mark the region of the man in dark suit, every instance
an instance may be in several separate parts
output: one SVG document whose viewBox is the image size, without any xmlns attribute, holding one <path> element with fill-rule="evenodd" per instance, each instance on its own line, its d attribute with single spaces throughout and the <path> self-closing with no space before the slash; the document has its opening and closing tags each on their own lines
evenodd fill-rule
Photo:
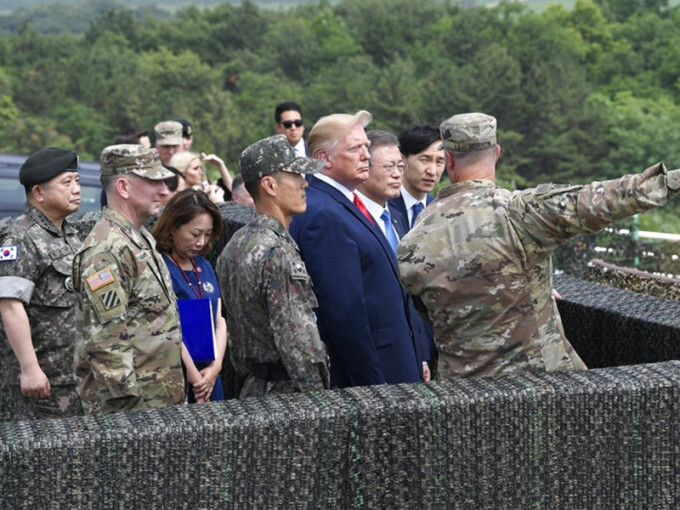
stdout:
<svg viewBox="0 0 680 510">
<path fill-rule="evenodd" d="M 369 151 L 371 156 L 370 163 L 369 178 L 358 186 L 356 192 L 361 198 L 370 214 L 391 245 L 396 245 L 398 241 L 407 232 L 401 225 L 405 223 L 400 213 L 393 207 L 388 205 L 388 200 L 399 196 L 405 164 L 399 149 L 399 143 L 397 137 L 392 133 L 381 130 L 371 130 L 366 133 L 370 143 Z M 434 343 L 432 327 L 420 316 L 409 296 L 409 307 L 411 323 L 415 341 L 418 360 L 422 363 L 423 375 L 423 380 L 430 380 L 436 365 L 437 355 L 436 347 Z"/>
<path fill-rule="evenodd" d="M 312 279 L 319 304 L 317 315 L 321 338 L 327 345 L 331 368 L 331 387 L 342 387 L 389 383 L 415 382 L 422 380 L 421 366 L 417 356 L 411 323 L 409 298 L 399 283 L 394 251 L 363 203 L 358 201 L 354 189 L 369 178 L 370 144 L 364 129 L 373 117 L 367 111 L 359 111 L 355 115 L 335 114 L 321 118 L 312 128 L 308 140 L 310 155 L 325 161 L 322 172 L 312 177 L 307 192 L 307 212 L 294 218 L 290 231 L 300 248 L 302 258 Z"/>
<path fill-rule="evenodd" d="M 436 198 L 431 193 L 440 180 L 445 167 L 445 159 L 444 150 L 439 148 L 441 144 L 441 137 L 438 127 L 429 125 L 414 125 L 404 130 L 399 136 L 400 149 L 405 159 L 406 166 L 402 183 L 400 196 L 390 200 L 390 204 L 400 212 L 404 220 L 401 226 L 406 231 L 410 230 L 421 211 Z"/>
</svg>

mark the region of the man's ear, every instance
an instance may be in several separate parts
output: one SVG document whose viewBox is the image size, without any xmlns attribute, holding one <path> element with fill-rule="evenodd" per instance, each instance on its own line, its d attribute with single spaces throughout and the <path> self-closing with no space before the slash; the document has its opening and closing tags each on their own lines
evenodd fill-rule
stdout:
<svg viewBox="0 0 680 510">
<path fill-rule="evenodd" d="M 330 157 L 330 153 L 328 150 L 324 149 L 319 149 L 317 152 L 316 158 L 321 160 L 324 161 L 324 168 L 330 168 L 331 164 Z"/>
<path fill-rule="evenodd" d="M 115 183 L 115 188 L 117 192 L 122 198 L 127 199 L 130 197 L 130 192 L 132 184 L 127 178 L 123 177 L 117 179 Z"/>
<path fill-rule="evenodd" d="M 455 167 L 455 160 L 449 151 L 445 151 L 446 163 L 446 167 L 449 178 L 451 182 L 454 182 L 453 175 L 454 177 Z"/>
<path fill-rule="evenodd" d="M 265 193 L 270 196 L 276 196 L 277 188 L 277 184 L 276 180 L 272 175 L 262 177 L 260 181 L 260 185 L 261 191 Z"/>
</svg>

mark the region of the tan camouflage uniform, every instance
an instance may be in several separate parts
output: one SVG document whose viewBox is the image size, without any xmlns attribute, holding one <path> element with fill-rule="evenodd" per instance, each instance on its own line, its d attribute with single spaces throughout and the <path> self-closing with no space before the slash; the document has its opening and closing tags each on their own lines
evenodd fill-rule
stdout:
<svg viewBox="0 0 680 510">
<path fill-rule="evenodd" d="M 520 372 L 530 367 L 542 370 L 585 369 L 585 365 L 566 339 L 552 292 L 551 252 L 562 242 L 573 235 L 597 231 L 609 223 L 664 204 L 680 188 L 680 170 L 667 172 L 663 164 L 659 163 L 640 174 L 583 186 L 542 185 L 534 189 L 511 192 L 498 187 L 491 180 L 474 180 L 456 183 L 442 189 L 437 200 L 421 214 L 419 223 L 402 240 L 398 249 L 400 277 L 407 290 L 423 300 L 433 324 L 436 343 L 440 352 L 440 377 L 510 374 Z"/>
<path fill-rule="evenodd" d="M 31 329 L 31 339 L 41 368 L 50 382 L 50 396 L 44 399 L 30 398 L 21 394 L 19 383 L 20 367 L 10 348 L 3 346 L 3 352 L 7 352 L 2 377 L 10 387 L 11 401 L 11 416 L 14 420 L 63 417 L 82 414 L 80 401 L 76 392 L 72 369 L 73 357 L 73 339 L 75 332 L 75 297 L 70 277 L 73 258 L 81 245 L 74 228 L 65 219 L 63 223 L 63 233 L 41 212 L 30 205 L 27 213 L 15 219 L 0 238 L 0 247 L 16 246 L 16 260 L 4 260 L 0 262 L 0 298 L 18 299 L 24 303 Z M 0 328 L 3 345 L 7 342 L 4 328 Z"/>
<path fill-rule="evenodd" d="M 239 375 L 247 378 L 239 397 L 256 396 L 303 391 L 321 390 L 329 387 L 329 373 L 325 346 L 320 339 L 313 308 L 318 306 L 310 278 L 300 257 L 298 247 L 285 228 L 275 218 L 258 213 L 255 219 L 234 234 L 217 262 L 217 272 L 225 302 L 230 334 L 229 352 L 231 361 Z M 251 374 L 251 364 L 276 364 L 282 363 L 291 379 L 266 381 Z"/>
<path fill-rule="evenodd" d="M 167 269 L 160 255 L 155 250 L 155 240 L 145 228 L 138 229 L 117 212 L 107 208 L 85 241 L 82 250 L 74 260 L 74 286 L 80 293 L 81 308 L 76 315 L 78 335 L 76 342 L 75 366 L 78 389 L 86 413 L 93 414 L 167 406 L 182 403 L 185 397 L 184 379 L 181 366 L 181 334 L 175 299 Z"/>
</svg>

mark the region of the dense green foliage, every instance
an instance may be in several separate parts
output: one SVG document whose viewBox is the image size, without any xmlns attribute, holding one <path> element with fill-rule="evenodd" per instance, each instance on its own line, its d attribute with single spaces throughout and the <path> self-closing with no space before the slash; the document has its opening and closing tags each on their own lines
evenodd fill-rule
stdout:
<svg viewBox="0 0 680 510">
<path fill-rule="evenodd" d="M 303 104 L 308 129 L 318 117 L 333 112 L 366 109 L 374 113 L 373 127 L 397 131 L 412 123 L 438 123 L 455 112 L 484 111 L 499 119 L 499 143 L 504 147 L 498 173 L 505 185 L 524 186 L 546 181 L 579 182 L 610 178 L 645 168 L 659 160 L 680 167 L 680 102 L 677 95 L 680 84 L 680 13 L 665 0 L 577 0 L 571 10 L 555 4 L 538 13 L 518 3 L 501 2 L 496 8 L 466 7 L 477 2 L 440 2 L 433 0 L 343 0 L 335 4 L 324 0 L 283 9 L 259 7 L 248 0 L 238 5 L 223 3 L 209 9 L 191 7 L 157 16 L 150 10 L 131 10 L 103 0 L 91 0 L 70 13 L 66 6 L 50 11 L 56 30 L 35 27 L 26 19 L 17 27 L 7 26 L 0 45 L 0 151 L 27 153 L 48 145 L 74 146 L 85 159 L 96 159 L 101 149 L 127 128 L 149 129 L 160 120 L 182 116 L 192 119 L 197 132 L 195 148 L 221 154 L 235 171 L 238 155 L 244 146 L 273 132 L 273 108 L 279 101 L 293 99 Z M 674 211 L 666 209 L 665 216 L 654 216 L 654 227 L 676 232 Z M 92 19 L 84 32 L 63 30 L 66 14 L 73 20 Z"/>
</svg>

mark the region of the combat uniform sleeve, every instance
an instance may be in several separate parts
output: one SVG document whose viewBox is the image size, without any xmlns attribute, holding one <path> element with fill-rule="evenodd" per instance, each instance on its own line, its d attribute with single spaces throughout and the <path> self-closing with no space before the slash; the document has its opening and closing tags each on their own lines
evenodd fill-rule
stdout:
<svg viewBox="0 0 680 510">
<path fill-rule="evenodd" d="M 311 281 L 304 264 L 301 260 L 292 260 L 284 254 L 275 249 L 263 268 L 263 289 L 269 314 L 270 325 L 278 352 L 290 378 L 301 391 L 321 390 L 329 387 L 329 374 L 325 347 L 320 339 L 313 309 L 317 304 L 311 285 Z"/>
<path fill-rule="evenodd" d="M 661 162 L 638 174 L 624 176 L 618 179 L 596 182 L 582 186 L 573 186 L 548 184 L 516 193 L 508 207 L 510 218 L 517 232 L 532 238 L 538 251 L 551 251 L 563 241 L 574 235 L 594 232 L 613 222 L 665 204 L 671 195 L 675 194 L 680 183 L 679 171 L 668 172 Z"/>
<path fill-rule="evenodd" d="M 133 407 L 139 398 L 140 392 L 134 369 L 134 356 L 131 339 L 127 331 L 126 316 L 131 279 L 123 268 L 136 266 L 134 260 L 126 261 L 119 261 L 110 253 L 102 251 L 90 256 L 85 255 L 80 265 L 81 273 L 78 284 L 81 293 L 83 318 L 82 331 L 84 353 L 90 364 L 90 370 L 98 388 L 106 388 L 99 391 L 97 397 L 111 412 L 120 411 Z"/>
<path fill-rule="evenodd" d="M 38 277 L 37 251 L 28 236 L 14 236 L 8 235 L 0 240 L 0 299 L 4 298 L 17 299 L 25 304 L 29 304 L 35 287 L 35 282 Z"/>
</svg>

